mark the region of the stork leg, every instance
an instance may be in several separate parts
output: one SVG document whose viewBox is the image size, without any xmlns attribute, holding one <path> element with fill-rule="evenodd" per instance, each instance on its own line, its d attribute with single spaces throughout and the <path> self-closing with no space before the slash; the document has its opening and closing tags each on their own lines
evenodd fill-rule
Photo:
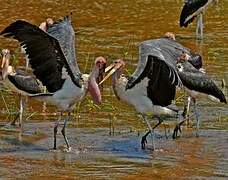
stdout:
<svg viewBox="0 0 228 180">
<path fill-rule="evenodd" d="M 197 18 L 196 34 L 197 39 L 203 39 L 203 15 L 201 12 Z"/>
<path fill-rule="evenodd" d="M 20 107 L 19 114 L 20 112 L 19 119 L 19 127 L 22 128 L 23 115 L 24 109 L 24 101 L 22 95 L 20 95 Z"/>
<path fill-rule="evenodd" d="M 54 129 L 54 145 L 53 149 L 56 150 L 57 149 L 56 146 L 56 140 L 57 142 L 56 138 L 57 140 L 57 135 L 59 123 L 61 119 L 62 115 L 62 113 L 61 113 L 58 119 L 55 124 Z"/>
<path fill-rule="evenodd" d="M 190 119 L 193 115 L 187 117 L 175 126 L 172 137 L 174 138 L 172 139 L 176 139 L 178 134 L 178 132 L 182 133 L 181 127 L 186 121 Z"/>
<path fill-rule="evenodd" d="M 199 136 L 199 132 L 200 122 L 199 115 L 197 107 L 196 99 L 193 99 L 194 103 L 194 108 L 196 120 L 196 136 L 198 137 Z"/>
<path fill-rule="evenodd" d="M 187 107 L 186 112 L 186 116 L 183 117 L 186 118 L 187 118 L 187 126 L 189 126 L 190 122 L 189 113 L 190 115 L 190 109 L 191 101 L 191 97 L 189 96 L 187 100 Z"/>
<path fill-rule="evenodd" d="M 178 134 L 178 130 L 181 134 L 182 133 L 181 126 L 185 123 L 187 119 L 186 119 L 182 121 L 176 125 L 173 132 L 173 137 L 172 135 L 173 139 L 176 139 Z"/>
<path fill-rule="evenodd" d="M 61 131 L 62 134 L 64 138 L 65 142 L 67 146 L 67 152 L 70 152 L 71 150 L 70 144 L 69 144 L 67 136 L 66 138 L 65 130 L 66 126 L 68 121 L 69 121 L 71 117 L 71 113 L 68 113 L 68 117 L 66 118 L 65 118 L 63 127 Z"/>
<path fill-rule="evenodd" d="M 142 138 L 141 141 L 141 148 L 144 149 L 145 149 L 145 145 L 147 142 L 147 137 L 151 132 L 152 134 L 152 142 L 153 148 L 155 151 L 154 142 L 154 137 L 155 139 L 154 135 L 155 137 L 154 130 L 154 129 L 158 127 L 163 121 L 161 118 L 156 116 L 156 119 L 157 117 L 159 121 L 152 129 L 149 123 L 146 118 L 147 117 L 143 117 L 143 118 L 146 122 L 148 126 L 149 130 Z"/>
<path fill-rule="evenodd" d="M 22 95 L 19 95 L 20 103 L 19 111 L 16 115 L 13 121 L 9 122 L 8 126 L 15 126 L 16 125 L 16 121 L 19 117 L 19 127 L 21 127 L 22 123 L 23 116 L 24 106 L 24 101 Z"/>
<path fill-rule="evenodd" d="M 203 39 L 203 13 L 201 13 L 199 19 L 200 17 L 200 39 Z"/>
<path fill-rule="evenodd" d="M 151 134 L 151 138 L 153 150 L 155 150 L 154 139 L 154 131 L 151 126 L 149 122 L 148 121 L 147 117 L 144 115 L 142 115 L 143 120 L 146 122 L 148 127 Z M 142 144 L 142 149 L 145 149 L 145 143 L 144 146 Z M 145 142 L 147 142 L 146 140 Z"/>
<path fill-rule="evenodd" d="M 16 120 L 20 117 L 20 113 L 18 112 L 13 120 L 14 121 L 9 122 L 9 125 L 14 126 L 16 126 Z"/>
</svg>

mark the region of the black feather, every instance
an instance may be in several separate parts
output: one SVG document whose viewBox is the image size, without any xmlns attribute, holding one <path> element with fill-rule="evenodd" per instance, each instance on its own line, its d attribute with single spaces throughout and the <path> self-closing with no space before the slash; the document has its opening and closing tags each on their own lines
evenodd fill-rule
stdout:
<svg viewBox="0 0 228 180">
<path fill-rule="evenodd" d="M 41 93 L 41 90 L 38 83 L 35 78 L 31 76 L 26 76 L 17 74 L 15 75 L 8 75 L 8 78 L 11 83 L 15 85 L 15 87 L 16 87 L 20 90 L 30 94 L 34 94 Z"/>
<path fill-rule="evenodd" d="M 47 32 L 55 38 L 57 39 L 66 58 L 68 63 L 74 66 L 77 72 L 79 72 L 79 68 L 77 63 L 77 59 L 75 50 L 75 32 L 72 26 L 71 20 L 70 16 L 65 16 L 64 18 L 54 22 L 54 24 L 50 25 L 47 31 Z"/>
<path fill-rule="evenodd" d="M 64 65 L 72 80 L 77 86 L 81 87 L 79 82 L 80 78 L 78 74 L 69 65 L 62 51 L 58 41 L 53 37 L 49 35 L 37 27 L 29 23 L 24 21 L 19 20 L 11 24 L 0 33 L 6 37 L 12 37 L 20 42 L 21 46 L 25 48 L 26 53 L 29 57 L 31 66 L 34 71 L 35 76 L 42 82 L 44 86 L 46 86 L 49 92 L 54 92 L 60 89 L 65 81 L 62 77 L 62 70 Z"/>
<path fill-rule="evenodd" d="M 195 12 L 200 8 L 204 6 L 208 1 L 209 0 L 186 0 L 181 13 L 180 18 L 180 27 L 187 27 L 189 23 L 190 24 L 194 20 L 195 16 L 189 20 L 190 21 L 185 22 L 186 18 L 193 14 Z"/>
<path fill-rule="evenodd" d="M 192 90 L 210 95 L 211 95 L 219 99 L 221 103 L 222 102 L 227 103 L 225 96 L 223 93 L 217 86 L 210 77 L 209 77 L 204 73 L 201 72 L 192 66 L 189 62 L 185 61 L 182 61 L 177 64 L 177 69 L 178 67 L 179 71 L 178 73 L 181 79 L 184 86 L 191 90 Z"/>
<path fill-rule="evenodd" d="M 170 69 L 165 62 L 160 60 L 157 58 L 152 56 L 148 56 L 148 62 L 150 62 L 150 70 L 147 76 L 150 79 L 148 84 L 147 91 L 148 96 L 152 101 L 154 105 L 167 106 L 171 104 L 172 100 L 174 100 L 176 92 L 176 88 L 177 82 L 176 83 L 172 83 L 172 77 L 169 76 L 170 72 Z"/>
<path fill-rule="evenodd" d="M 137 67 L 135 71 L 130 77 L 125 89 L 129 89 L 133 87 L 143 79 L 148 73 L 150 69 L 150 65 L 148 61 L 148 56 L 150 55 L 164 61 L 170 69 L 172 78 L 176 78 L 175 79 L 177 85 L 177 81 L 179 81 L 178 77 L 179 77 L 177 72 L 176 69 L 176 64 L 179 57 L 184 53 L 188 54 L 190 57 L 189 62 L 193 64 L 193 66 L 197 68 L 201 68 L 202 64 L 202 59 L 200 55 L 195 53 L 191 52 L 191 50 L 183 46 L 174 40 L 166 38 L 159 38 L 161 39 L 157 39 L 145 41 L 140 44 L 139 48 L 139 52 L 140 58 Z"/>
</svg>

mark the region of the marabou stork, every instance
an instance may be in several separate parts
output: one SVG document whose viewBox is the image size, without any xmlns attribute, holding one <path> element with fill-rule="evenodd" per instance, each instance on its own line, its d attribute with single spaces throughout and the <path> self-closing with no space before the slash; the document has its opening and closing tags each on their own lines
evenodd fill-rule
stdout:
<svg viewBox="0 0 228 180">
<path fill-rule="evenodd" d="M 42 92 L 42 88 L 39 83 L 34 76 L 30 75 L 32 74 L 20 68 L 14 69 L 14 67 L 10 65 L 10 56 L 11 58 L 10 50 L 6 49 L 3 49 L 2 52 L 2 57 L 3 55 L 1 67 L 2 69 L 2 75 L 3 83 L 6 87 L 10 88 L 13 92 L 15 92 L 19 94 L 20 101 L 19 120 L 19 127 L 21 127 L 22 123 L 23 108 L 23 104 L 24 104 L 22 96 L 26 96 L 34 94 L 41 93 Z M 10 124 L 15 123 L 16 118 L 15 120 Z"/>
<path fill-rule="evenodd" d="M 25 50 L 22 46 L 21 48 L 21 52 L 25 54 L 26 63 L 25 65 L 25 69 L 19 68 L 16 69 L 16 71 L 14 69 L 12 66 L 9 66 L 10 60 L 10 51 L 7 49 L 6 49 L 2 51 L 3 56 L 4 58 L 4 55 L 8 62 L 4 66 L 4 60 L 2 63 L 2 67 L 3 65 L 5 69 L 13 69 L 13 71 L 17 72 L 15 75 L 16 75 L 17 79 L 21 80 L 22 82 L 24 77 L 29 78 L 27 77 L 33 78 L 35 78 L 26 71 L 29 71 L 29 61 L 28 54 L 27 56 Z M 19 94 L 20 104 L 20 108 L 19 113 L 15 118 L 14 120 L 9 123 L 9 125 L 15 125 L 17 119 L 19 116 L 19 127 L 23 126 L 22 125 L 22 123 L 24 107 L 25 101 L 24 103 L 23 95 L 27 96 L 27 95 L 31 94 L 31 92 L 26 92 L 26 91 L 28 84 L 25 84 L 25 87 L 21 86 L 22 89 L 24 89 L 26 90 L 21 93 L 21 90 L 14 87 L 14 86 L 11 82 L 11 86 L 10 87 L 7 79 L 5 76 L 4 81 L 6 81 L 8 82 L 4 83 L 5 85 L 15 92 L 16 92 Z M 44 31 L 47 31 L 48 27 L 55 22 L 50 18 L 47 18 L 45 21 L 40 24 L 39 28 Z M 41 93 L 41 89 L 43 92 L 43 87 L 42 89 L 39 85 L 40 89 L 38 92 L 37 90 L 33 92 L 33 94 L 40 93 Z M 30 83 L 38 83 L 38 81 L 34 79 L 32 82 L 30 78 L 29 84 Z M 37 85 L 35 84 L 30 84 L 33 88 Z M 6 73 L 6 70 L 5 71 Z"/>
<path fill-rule="evenodd" d="M 223 103 L 227 103 L 225 96 L 222 91 L 221 91 L 210 77 L 208 77 L 206 73 L 202 68 L 198 69 L 193 66 L 188 60 L 189 56 L 184 53 L 177 61 L 177 67 L 178 73 L 184 86 L 185 91 L 186 91 L 189 96 L 188 100 L 187 111 L 188 113 L 191 100 L 192 98 L 194 105 L 194 109 L 197 122 L 196 129 L 196 136 L 198 136 L 199 130 L 200 121 L 196 103 L 196 99 L 202 94 L 206 94 L 207 98 L 212 100 L 219 101 Z M 173 133 L 173 138 L 177 138 L 178 129 L 181 133 L 181 128 L 180 126 L 187 120 L 185 119 L 176 126 Z"/>
<path fill-rule="evenodd" d="M 143 149 L 145 148 L 146 138 L 149 133 L 152 133 L 152 139 L 154 139 L 154 129 L 163 121 L 161 117 L 162 115 L 169 116 L 178 116 L 178 109 L 172 107 L 170 103 L 174 100 L 177 86 L 185 86 L 192 90 L 195 90 L 213 95 L 221 100 L 221 102 L 225 102 L 225 98 L 222 93 L 208 77 L 200 76 L 196 80 L 195 75 L 190 74 L 188 77 L 188 72 L 182 71 L 177 67 L 177 59 L 181 56 L 183 52 L 188 54 L 191 58 L 188 63 L 193 69 L 194 67 L 190 62 L 191 60 L 193 64 L 198 61 L 199 55 L 193 53 L 188 49 L 184 47 L 173 39 L 174 38 L 164 37 L 159 39 L 144 41 L 139 46 L 139 59 L 137 67 L 134 73 L 128 78 L 120 74 L 122 74 L 125 64 L 123 60 L 118 60 L 106 68 L 106 72 L 110 71 L 101 83 L 112 75 L 112 83 L 114 92 L 117 98 L 134 106 L 137 112 L 141 113 L 143 118 L 146 122 L 149 129 L 149 132 L 145 134 L 142 138 L 141 144 Z M 160 121 L 152 128 L 149 123 L 146 114 L 151 113 Z M 185 80 L 185 76 L 187 76 L 189 80 Z M 152 141 L 153 147 L 154 149 L 154 141 Z M 219 91 L 214 92 L 215 89 Z"/>
<path fill-rule="evenodd" d="M 196 53 L 194 53 L 189 50 L 188 51 L 190 52 L 185 51 L 185 52 L 183 51 L 181 55 L 177 58 L 177 62 L 182 61 L 186 61 L 189 63 L 201 73 L 205 73 L 205 69 L 202 68 L 203 62 L 202 64 L 202 59 L 200 55 Z M 185 117 L 189 115 L 191 100 L 193 100 L 194 104 L 194 111 L 197 121 L 197 130 L 196 134 L 198 137 L 199 123 L 198 118 L 199 115 L 197 110 L 196 101 L 197 97 L 201 95 L 203 93 L 198 93 L 197 90 L 193 91 L 192 91 L 185 87 L 184 89 L 187 93 L 189 96 L 187 99 L 187 107 L 185 104 L 184 110 L 182 114 Z M 176 138 L 179 130 L 181 133 L 181 125 L 188 119 L 186 118 L 185 120 L 181 122 L 175 127 L 173 135 L 173 138 Z M 175 36 L 173 33 L 169 32 L 168 32 L 162 37 L 168 38 L 172 40 L 175 40 Z M 220 101 L 226 103 L 226 100 L 223 94 L 221 94 L 220 97 Z M 218 94 L 221 93 L 221 92 L 214 83 L 212 80 L 211 85 L 211 86 L 215 86 L 215 89 L 217 89 Z M 209 99 L 214 100 L 218 99 L 216 98 L 214 98 L 214 96 L 208 95 Z M 185 48 L 186 50 L 188 49 L 186 48 Z M 181 65 L 177 66 L 180 67 L 180 66 Z M 208 79 L 209 81 L 211 80 L 209 79 Z M 187 69 L 186 72 L 187 74 Z"/>
<path fill-rule="evenodd" d="M 185 1 L 180 17 L 180 27 L 186 27 L 193 21 L 196 16 L 197 18 L 196 33 L 196 37 L 200 39 L 204 38 L 203 37 L 203 14 L 205 10 L 210 4 L 214 4 L 218 3 L 218 0 L 185 0 Z"/>
<path fill-rule="evenodd" d="M 48 27 L 47 33 L 43 31 L 39 28 L 25 21 L 19 20 L 11 24 L 0 33 L 6 37 L 11 37 L 19 41 L 21 46 L 23 46 L 29 58 L 29 62 L 35 76 L 42 82 L 43 86 L 46 86 L 48 93 L 41 93 L 31 96 L 36 99 L 50 103 L 54 105 L 62 112 L 68 112 L 68 117 L 65 119 L 63 127 L 61 131 L 67 146 L 67 151 L 72 150 L 65 134 L 65 129 L 67 122 L 71 117 L 71 112 L 73 109 L 75 104 L 83 99 L 88 91 L 89 91 L 95 103 L 101 103 L 101 94 L 96 80 L 101 76 L 105 69 L 106 61 L 103 57 L 96 58 L 94 67 L 89 75 L 85 74 L 81 74 L 77 64 L 77 60 L 75 50 L 75 33 L 71 24 L 71 18 L 66 15 L 63 19 L 56 22 Z M 56 138 L 59 122 L 61 115 L 54 128 L 54 149 L 56 149 Z"/>
</svg>

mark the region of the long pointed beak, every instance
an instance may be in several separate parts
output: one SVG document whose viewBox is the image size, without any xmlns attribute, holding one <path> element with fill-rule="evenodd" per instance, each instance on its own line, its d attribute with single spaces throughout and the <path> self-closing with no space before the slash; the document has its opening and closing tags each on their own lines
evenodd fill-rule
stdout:
<svg viewBox="0 0 228 180">
<path fill-rule="evenodd" d="M 105 73 L 106 73 L 112 69 L 114 68 L 115 64 L 114 62 L 113 64 L 112 64 L 105 68 Z"/>
<path fill-rule="evenodd" d="M 6 57 L 3 53 L 3 56 L 2 61 L 1 68 L 3 68 L 5 63 L 6 63 Z"/>
<path fill-rule="evenodd" d="M 116 72 L 116 70 L 118 70 L 121 65 L 120 64 L 116 64 L 114 63 L 112 64 L 105 69 L 105 73 L 108 72 L 109 72 L 103 79 L 99 84 L 100 85 L 109 78 L 112 74 Z"/>
</svg>

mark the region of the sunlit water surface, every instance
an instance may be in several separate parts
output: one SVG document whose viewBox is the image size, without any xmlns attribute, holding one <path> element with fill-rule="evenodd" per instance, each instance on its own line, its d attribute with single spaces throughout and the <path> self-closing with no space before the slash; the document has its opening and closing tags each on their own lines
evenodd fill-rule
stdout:
<svg viewBox="0 0 228 180">
<path fill-rule="evenodd" d="M 109 81 L 104 85 L 103 94 L 103 104 L 100 109 L 92 106 L 88 99 L 76 107 L 74 119 L 69 124 L 66 131 L 73 148 L 71 153 L 49 151 L 52 146 L 53 127 L 56 116 L 54 107 L 34 101 L 29 100 L 26 115 L 27 119 L 24 124 L 22 137 L 19 132 L 0 131 L 0 177 L 11 178 L 32 178 L 36 177 L 69 179 L 74 178 L 101 179 L 114 179 L 118 178 L 129 179 L 168 178 L 222 178 L 228 178 L 228 111 L 226 105 L 212 102 L 202 98 L 199 102 L 201 125 L 200 138 L 195 138 L 195 128 L 184 128 L 182 137 L 175 141 L 171 137 L 175 120 L 167 121 L 166 125 L 168 133 L 168 140 L 165 137 L 163 128 L 156 130 L 156 151 L 152 153 L 150 140 L 147 144 L 148 150 L 140 150 L 140 140 L 147 127 L 131 107 L 118 101 L 114 96 Z M 137 62 L 137 45 L 144 40 L 158 38 L 168 31 L 174 32 L 179 42 L 204 56 L 204 68 L 220 87 L 222 78 L 228 85 L 228 1 L 221 1 L 217 7 L 210 7 L 206 13 L 205 22 L 205 37 L 203 41 L 195 41 L 195 23 L 186 29 L 179 29 L 178 20 L 183 1 L 177 0 L 162 0 L 158 1 L 146 0 L 96 0 L 92 1 L 86 0 L 76 1 L 72 0 L 64 1 L 43 0 L 11 1 L 2 0 L 0 11 L 0 30 L 17 19 L 24 19 L 34 24 L 38 24 L 48 17 L 57 19 L 73 11 L 73 24 L 76 30 L 78 62 L 82 73 L 89 72 L 96 56 L 105 56 L 109 62 L 117 58 L 124 58 L 127 63 L 128 73 L 134 72 Z M 18 105 L 18 97 L 1 86 L 1 101 L 0 106 L 1 112 L 0 116 L 2 125 L 14 117 L 7 114 L 16 112 Z M 0 38 L 0 48 L 10 48 L 16 56 L 14 64 L 24 65 L 23 57 L 16 41 Z M 60 149 L 64 143 L 63 139 L 59 133 L 58 144 Z M 227 96 L 227 88 L 223 91 Z"/>
</svg>

